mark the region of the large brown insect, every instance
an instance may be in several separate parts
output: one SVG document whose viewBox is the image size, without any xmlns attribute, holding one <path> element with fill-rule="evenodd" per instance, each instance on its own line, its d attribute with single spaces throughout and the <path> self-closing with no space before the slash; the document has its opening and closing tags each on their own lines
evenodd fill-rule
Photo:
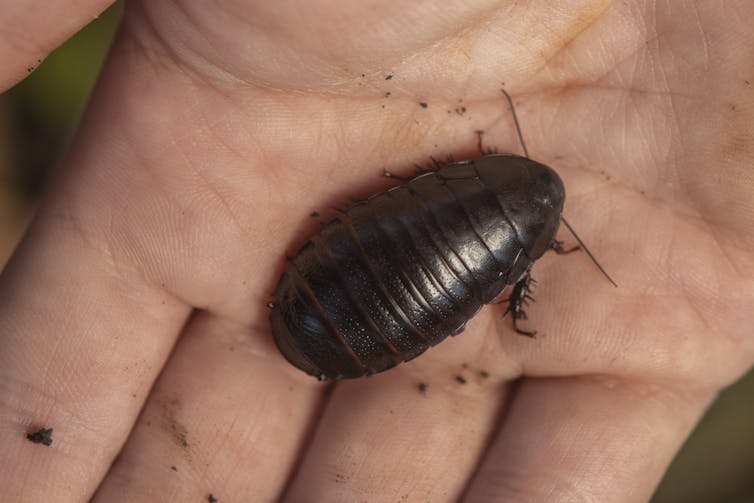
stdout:
<svg viewBox="0 0 754 503">
<path fill-rule="evenodd" d="M 276 286 L 271 316 L 272 333 L 279 350 L 291 364 L 322 380 L 358 377 L 380 372 L 419 355 L 448 336 L 459 334 L 481 307 L 498 297 L 508 285 L 515 285 L 507 302 L 515 330 L 523 335 L 535 335 L 518 327 L 517 321 L 526 317 L 523 305 L 529 297 L 531 267 L 549 248 L 563 253 L 562 244 L 555 239 L 561 218 L 565 195 L 561 178 L 549 167 L 529 159 L 510 96 L 503 90 L 511 108 L 526 157 L 510 154 L 486 154 L 476 159 L 444 164 L 439 169 L 416 176 L 407 183 L 358 202 L 332 220 L 297 252 Z"/>
</svg>

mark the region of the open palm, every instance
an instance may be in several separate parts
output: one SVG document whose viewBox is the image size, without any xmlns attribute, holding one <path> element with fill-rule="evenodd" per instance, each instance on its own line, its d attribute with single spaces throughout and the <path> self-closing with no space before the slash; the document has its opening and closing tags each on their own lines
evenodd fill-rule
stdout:
<svg viewBox="0 0 754 503">
<path fill-rule="evenodd" d="M 123 27 L 74 147 L 29 233 L 1 278 L 0 291 L 0 422 L 0 484 L 12 500 L 103 501 L 224 501 L 373 501 L 640 501 L 648 498 L 676 450 L 717 391 L 741 375 L 754 362 L 754 201 L 754 141 L 754 37 L 747 28 L 754 6 L 748 3 L 573 1 L 553 8 L 550 2 L 340 2 L 322 6 L 300 1 L 212 6 L 191 2 L 129 3 Z M 327 386 L 289 366 L 273 346 L 265 308 L 285 261 L 339 206 L 392 185 L 381 170 L 411 175 L 414 162 L 476 156 L 476 130 L 484 130 L 486 146 L 521 153 L 510 114 L 500 92 L 501 85 L 513 95 L 531 156 L 559 171 L 567 191 L 565 214 L 620 286 L 613 288 L 582 253 L 543 257 L 532 270 L 539 283 L 527 326 L 539 331 L 536 340 L 517 336 L 497 305 L 483 309 L 463 334 L 384 374 Z M 18 439 L 35 426 L 55 427 L 50 450 Z M 31 464 L 45 463 L 43 480 L 28 476 Z"/>
</svg>

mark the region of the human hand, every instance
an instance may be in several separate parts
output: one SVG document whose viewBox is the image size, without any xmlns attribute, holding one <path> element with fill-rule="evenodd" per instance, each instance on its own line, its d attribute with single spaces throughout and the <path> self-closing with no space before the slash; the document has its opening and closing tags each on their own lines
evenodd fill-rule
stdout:
<svg viewBox="0 0 754 503">
<path fill-rule="evenodd" d="M 158 501 L 266 501 L 283 497 L 291 501 L 645 501 L 685 437 L 717 392 L 751 367 L 754 288 L 752 173 L 754 108 L 749 4 L 575 2 L 557 12 L 549 2 L 426 4 L 344 2 L 327 6 L 295 2 L 203 6 L 190 2 L 130 2 L 120 34 L 76 142 L 21 246 L 0 278 L 0 485 L 7 500 L 21 501 Z M 517 336 L 495 306 L 482 310 L 463 334 L 382 375 L 325 386 L 288 365 L 272 344 L 265 305 L 284 265 L 283 258 L 320 225 L 306 216 L 391 185 L 378 178 L 383 168 L 406 174 L 430 156 L 475 156 L 476 129 L 484 129 L 486 145 L 520 153 L 510 115 L 499 92 L 502 82 L 514 98 L 532 158 L 556 168 L 566 185 L 566 216 L 621 287 L 615 290 L 582 254 L 543 257 L 532 270 L 539 283 L 528 324 L 540 333 L 534 340 Z M 49 449 L 26 442 L 25 433 L 42 426 L 55 428 Z"/>
</svg>

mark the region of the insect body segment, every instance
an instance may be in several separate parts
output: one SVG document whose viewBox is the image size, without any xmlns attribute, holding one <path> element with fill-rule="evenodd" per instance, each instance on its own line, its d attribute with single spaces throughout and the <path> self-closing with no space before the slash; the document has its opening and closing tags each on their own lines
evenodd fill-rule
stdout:
<svg viewBox="0 0 754 503">
<path fill-rule="evenodd" d="M 527 158 L 513 155 L 489 154 L 474 160 L 444 164 L 436 171 L 417 176 L 407 183 L 354 205 L 329 223 L 292 258 L 291 266 L 284 272 L 276 289 L 271 318 L 274 340 L 285 357 L 295 366 L 322 379 L 357 377 L 379 372 L 416 357 L 431 346 L 463 330 L 467 321 L 485 304 L 497 297 L 506 287 L 528 277 L 530 266 L 551 247 L 558 228 L 565 196 L 561 178 L 550 168 Z"/>
</svg>

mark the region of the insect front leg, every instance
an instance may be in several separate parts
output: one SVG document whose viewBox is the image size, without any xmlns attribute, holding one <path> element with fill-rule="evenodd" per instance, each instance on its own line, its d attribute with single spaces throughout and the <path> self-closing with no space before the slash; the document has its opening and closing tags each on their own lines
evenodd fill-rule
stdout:
<svg viewBox="0 0 754 503">
<path fill-rule="evenodd" d="M 554 250 L 558 255 L 568 254 L 572 252 L 577 251 L 581 248 L 578 244 L 566 250 L 564 247 L 564 241 L 554 240 L 550 245 L 550 249 Z"/>
<path fill-rule="evenodd" d="M 537 282 L 531 276 L 528 270 L 524 275 L 514 286 L 510 295 L 507 300 L 508 306 L 502 317 L 504 317 L 510 312 L 512 317 L 514 330 L 520 335 L 531 337 L 536 336 L 536 331 L 529 331 L 519 328 L 517 323 L 519 319 L 523 320 L 527 320 L 527 315 L 524 309 L 529 301 L 536 302 L 531 294 L 532 290 L 531 286 Z"/>
</svg>

